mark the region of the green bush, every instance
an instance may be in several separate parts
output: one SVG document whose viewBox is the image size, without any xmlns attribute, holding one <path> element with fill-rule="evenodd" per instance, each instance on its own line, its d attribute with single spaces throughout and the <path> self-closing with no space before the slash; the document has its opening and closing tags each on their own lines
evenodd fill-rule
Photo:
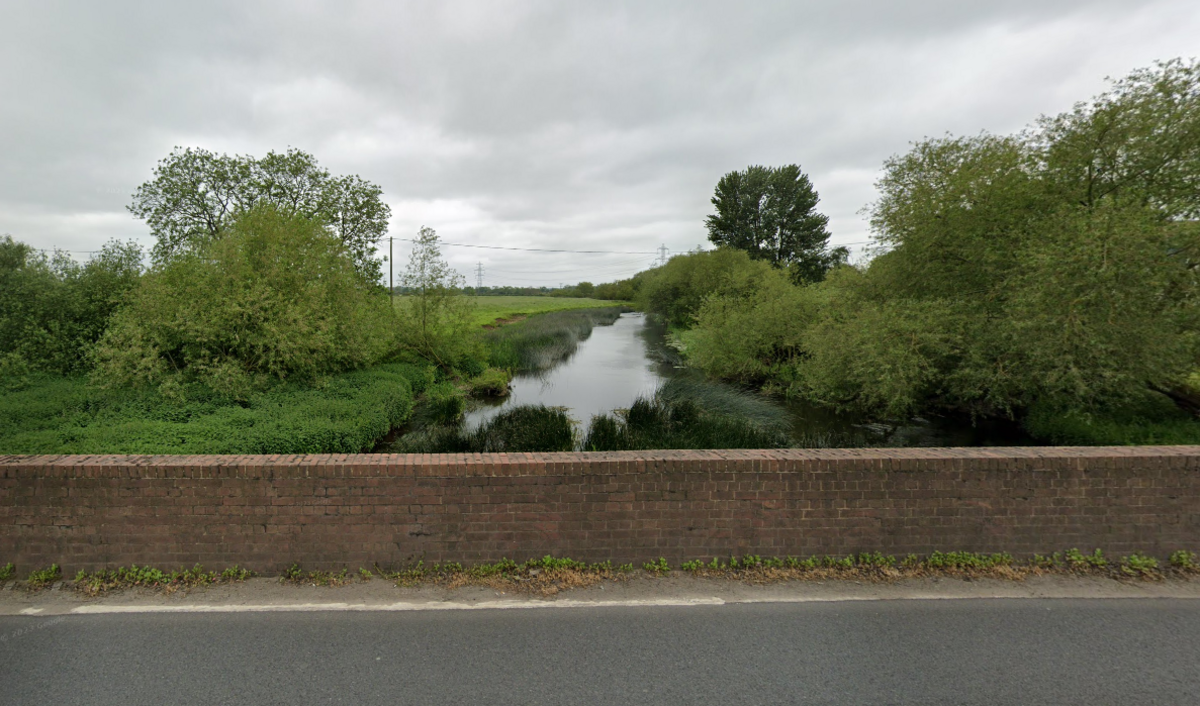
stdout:
<svg viewBox="0 0 1200 706">
<path fill-rule="evenodd" d="M 636 299 L 639 308 L 647 312 L 664 316 L 673 326 L 690 326 L 696 313 L 709 295 L 725 295 L 753 292 L 762 280 L 769 277 L 772 269 L 767 262 L 751 260 L 745 251 L 728 248 L 720 248 L 714 251 L 696 252 L 674 257 L 665 265 L 641 274 Z"/>
<path fill-rule="evenodd" d="M 481 396 L 500 397 L 508 394 L 512 376 L 508 371 L 498 368 L 488 368 L 470 381 L 470 387 L 473 394 Z"/>
<path fill-rule="evenodd" d="M 1183 445 L 1200 444 L 1200 421 L 1177 407 L 1165 396 L 1155 392 L 1146 392 L 1142 398 L 1117 407 L 1102 407 L 1091 412 L 1062 408 L 1048 403 L 1036 403 L 1027 410 L 1022 420 L 1023 427 L 1034 437 L 1058 445 Z"/>
<path fill-rule="evenodd" d="M 439 382 L 427 389 L 421 402 L 419 423 L 431 426 L 456 424 L 462 419 L 466 406 L 465 394 L 453 382 Z"/>
<path fill-rule="evenodd" d="M 259 207 L 240 216 L 229 230 L 196 253 L 178 256 L 145 276 L 96 348 L 97 380 L 109 385 L 157 384 L 167 393 L 191 381 L 201 381 L 219 392 L 245 399 L 250 390 L 264 388 L 271 380 L 310 379 L 374 364 L 393 348 L 394 321 L 388 300 L 373 283 L 362 281 L 346 248 L 320 222 L 284 216 L 270 207 Z"/>
<path fill-rule="evenodd" d="M 414 402 L 410 379 L 421 379 L 427 370 L 416 366 L 387 364 L 324 378 L 320 387 L 288 382 L 237 400 L 195 382 L 181 387 L 176 397 L 164 397 L 151 388 L 99 389 L 88 385 L 85 379 L 42 376 L 29 389 L 0 395 L 0 453 L 82 454 L 127 453 L 217 454 L 262 453 L 351 453 L 371 450 L 379 439 L 408 419 Z"/>
<path fill-rule="evenodd" d="M 110 242 L 84 265 L 80 265 L 64 253 L 56 251 L 50 256 L 39 252 L 6 236 L 0 239 L 0 381 L 7 390 L 24 385 L 30 372 L 45 371 L 64 373 L 78 372 L 88 367 L 88 353 L 107 327 L 111 316 L 140 277 L 142 253 L 138 245 Z"/>
</svg>

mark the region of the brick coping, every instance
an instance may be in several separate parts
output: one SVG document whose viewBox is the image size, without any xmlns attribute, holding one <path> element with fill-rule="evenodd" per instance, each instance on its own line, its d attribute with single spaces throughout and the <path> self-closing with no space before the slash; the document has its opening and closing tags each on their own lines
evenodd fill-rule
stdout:
<svg viewBox="0 0 1200 706">
<path fill-rule="evenodd" d="M 0 455 L 0 478 L 26 478 L 43 476 L 92 477 L 164 477 L 216 478 L 261 477 L 261 473 L 326 477 L 378 476 L 537 476 L 590 473 L 603 475 L 655 471 L 712 471 L 792 472 L 816 469 L 913 472 L 935 467 L 997 471 L 1071 467 L 1130 466 L 1200 468 L 1200 446 L 1046 447 L 958 447 L 742 450 L 666 450 L 601 452 L 406 454 L 222 455 Z"/>
<path fill-rule="evenodd" d="M 894 448 L 763 449 L 657 450 L 592 452 L 542 452 L 407 454 L 368 453 L 352 454 L 210 454 L 206 455 L 130 454 L 64 454 L 60 455 L 0 454 L 0 466 L 121 465 L 154 466 L 158 465 L 257 464 L 283 465 L 338 464 L 369 465 L 451 465 L 466 463 L 552 463 L 618 460 L 758 460 L 926 459 L 1069 458 L 1143 458 L 1200 456 L 1200 445 L 1155 446 L 916 447 Z"/>
</svg>

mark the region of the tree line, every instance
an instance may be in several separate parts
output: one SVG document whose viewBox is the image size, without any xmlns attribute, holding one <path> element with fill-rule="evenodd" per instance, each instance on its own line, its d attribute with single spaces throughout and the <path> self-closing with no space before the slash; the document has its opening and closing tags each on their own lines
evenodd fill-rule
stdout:
<svg viewBox="0 0 1200 706">
<path fill-rule="evenodd" d="M 885 163 L 877 201 L 869 207 L 875 254 L 866 265 L 850 266 L 835 252 L 802 248 L 794 261 L 774 256 L 779 244 L 806 241 L 773 224 L 770 207 L 744 209 L 738 199 L 750 180 L 770 184 L 769 170 L 755 168 L 723 178 L 714 198 L 718 213 L 707 220 L 716 251 L 682 255 L 627 282 L 640 305 L 669 319 L 690 362 L 712 374 L 839 409 L 894 417 L 934 413 L 1016 417 L 1047 439 L 1070 422 L 1078 427 L 1113 418 L 1147 421 L 1200 410 L 1200 327 L 1196 271 L 1200 251 L 1200 64 L 1174 60 L 1132 73 L 1095 98 L 1059 115 L 1041 117 L 1019 134 L 925 139 Z M 738 237 L 727 236 L 730 221 L 752 224 Z M 807 219 L 813 233 L 820 218 Z"/>
</svg>

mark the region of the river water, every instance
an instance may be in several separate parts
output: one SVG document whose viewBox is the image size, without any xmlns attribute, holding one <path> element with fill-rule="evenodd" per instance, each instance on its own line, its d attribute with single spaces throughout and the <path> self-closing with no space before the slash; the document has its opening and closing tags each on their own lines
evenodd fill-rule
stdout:
<svg viewBox="0 0 1200 706">
<path fill-rule="evenodd" d="M 594 327 L 590 336 L 579 344 L 578 350 L 551 369 L 539 373 L 518 375 L 513 378 L 511 395 L 501 401 L 478 403 L 467 412 L 466 425 L 473 427 L 514 406 L 536 404 L 562 408 L 585 429 L 593 416 L 628 407 L 640 395 L 650 395 L 662 383 L 675 376 L 698 377 L 696 372 L 672 364 L 676 357 L 667 350 L 665 332 L 641 313 L 624 313 L 611 325 Z M 793 439 L 802 446 L 979 446 L 1034 445 L 1038 443 L 1012 423 L 989 420 L 972 424 L 970 420 L 957 418 L 920 418 L 880 421 L 833 413 L 822 408 L 798 402 L 771 401 L 786 411 L 791 421 Z"/>
</svg>

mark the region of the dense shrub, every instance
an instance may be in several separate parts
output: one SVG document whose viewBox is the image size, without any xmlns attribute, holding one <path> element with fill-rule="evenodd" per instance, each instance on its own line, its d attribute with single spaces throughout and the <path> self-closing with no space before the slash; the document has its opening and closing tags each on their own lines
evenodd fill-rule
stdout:
<svg viewBox="0 0 1200 706">
<path fill-rule="evenodd" d="M 244 397 L 250 390 L 263 387 L 269 380 L 310 379 L 376 363 L 393 347 L 394 322 L 388 299 L 371 283 L 362 280 L 345 248 L 321 223 L 298 217 L 285 217 L 269 207 L 259 207 L 240 216 L 227 234 L 206 244 L 198 253 L 181 255 L 145 275 L 96 349 L 97 379 L 107 384 L 152 383 L 167 391 L 192 381 L 201 381 L 221 393 Z"/>
<path fill-rule="evenodd" d="M 665 316 L 673 326 L 690 326 L 696 313 L 707 296 L 720 294 L 737 295 L 754 291 L 762 280 L 770 275 L 772 268 L 767 262 L 751 260 L 745 251 L 728 248 L 722 248 L 712 251 L 691 253 L 674 257 L 664 265 L 640 274 L 641 284 L 636 297 L 637 306 L 646 312 Z"/>
<path fill-rule="evenodd" d="M 1200 197 L 1192 184 L 1200 158 L 1200 64 L 1175 61 L 1133 74 L 1096 99 L 1017 135 L 928 139 L 886 162 L 878 201 L 870 208 L 878 255 L 867 266 L 838 268 L 821 284 L 788 290 L 768 277 L 749 278 L 755 287 L 722 286 L 708 289 L 695 308 L 695 329 L 681 336 L 691 361 L 714 375 L 766 385 L 839 409 L 893 417 L 940 410 L 986 417 L 1030 415 L 1027 427 L 1057 439 L 1152 438 L 1157 432 L 1117 431 L 1129 425 L 1096 421 L 1136 403 L 1152 389 L 1178 400 L 1200 399 L 1186 380 L 1200 363 L 1200 281 L 1195 276 L 1200 240 Z M 643 287 L 639 300 L 680 322 L 696 296 L 685 258 L 675 258 Z"/>
<path fill-rule="evenodd" d="M 148 388 L 96 389 L 79 377 L 43 376 L 28 389 L 0 396 L 0 453 L 198 453 L 350 453 L 370 450 L 380 438 L 407 419 L 413 407 L 412 379 L 419 380 L 427 371 L 414 366 L 384 365 L 330 376 L 319 386 L 284 382 L 265 391 L 249 393 L 243 400 L 235 400 L 196 382 L 182 386 L 179 399 L 165 397 Z"/>
<path fill-rule="evenodd" d="M 82 266 L 60 251 L 47 256 L 6 236 L 0 240 L 0 378 L 6 378 L 8 388 L 24 373 L 36 371 L 76 373 L 88 366 L 87 354 L 106 329 L 110 318 L 129 290 L 136 285 L 140 276 L 142 255 L 138 245 L 111 242 Z"/>
</svg>

